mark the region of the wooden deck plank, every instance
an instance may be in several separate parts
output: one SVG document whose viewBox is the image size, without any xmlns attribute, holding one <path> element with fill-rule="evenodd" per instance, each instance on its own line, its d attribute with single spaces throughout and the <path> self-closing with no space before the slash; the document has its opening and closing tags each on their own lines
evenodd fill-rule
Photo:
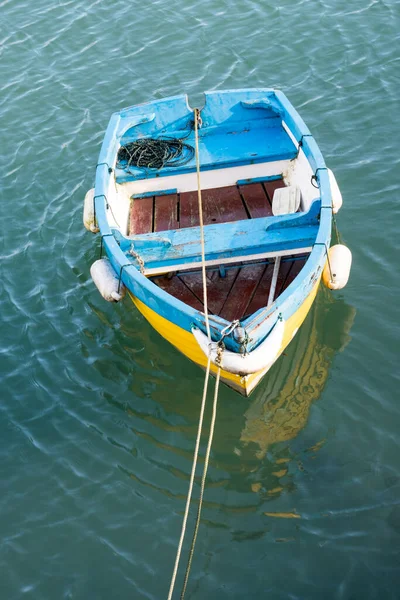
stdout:
<svg viewBox="0 0 400 600">
<path fill-rule="evenodd" d="M 274 265 L 273 263 L 266 266 L 263 276 L 260 279 L 258 285 L 248 306 L 247 307 L 245 315 L 250 315 L 254 313 L 267 305 L 268 298 L 273 272 Z"/>
<path fill-rule="evenodd" d="M 215 223 L 223 223 L 246 219 L 248 216 L 244 207 L 239 191 L 235 185 L 226 187 L 206 190 L 202 190 L 203 218 L 204 225 Z M 180 228 L 199 226 L 198 199 L 198 195 L 197 191 L 180 193 Z"/>
<path fill-rule="evenodd" d="M 225 277 L 221 277 L 218 270 L 209 269 L 207 273 L 207 285 L 209 312 L 230 321 L 247 316 L 266 306 L 273 273 L 273 263 L 266 265 L 261 263 L 249 266 L 240 266 L 227 269 Z M 274 190 L 285 186 L 282 179 L 278 180 L 202 191 L 204 216 L 204 224 L 223 223 L 250 218 L 260 218 L 272 215 L 271 204 Z M 130 234 L 146 233 L 189 227 L 199 226 L 197 191 L 183 193 L 137 199 L 132 202 L 130 218 Z M 157 277 L 153 281 L 167 292 L 197 310 L 203 311 L 203 299 L 202 278 L 200 271 L 171 277 Z M 281 264 L 276 287 L 275 299 L 280 295 L 299 273 L 308 258 L 292 260 L 285 259 Z"/>
<path fill-rule="evenodd" d="M 130 213 L 129 230 L 129 235 L 151 233 L 153 230 L 153 197 L 147 197 L 145 198 L 133 199 L 131 205 Z"/>
<path fill-rule="evenodd" d="M 247 309 L 250 302 L 262 276 L 265 270 L 265 265 L 260 264 L 242 267 L 220 312 L 220 316 L 228 321 L 232 321 L 240 318 L 247 313 Z"/>
<path fill-rule="evenodd" d="M 223 223 L 250 218 L 256 218 L 272 215 L 271 204 L 274 190 L 285 186 L 283 179 L 258 183 L 252 183 L 244 185 L 203 190 L 202 194 L 203 204 L 203 216 L 204 224 Z M 199 226 L 198 203 L 197 191 L 181 193 L 179 198 L 177 194 L 133 199 L 131 207 L 129 234 L 141 234 L 172 229 Z M 180 217 L 178 224 L 178 210 Z"/>
<path fill-rule="evenodd" d="M 208 307 L 210 314 L 221 316 L 229 321 L 247 316 L 266 306 L 273 273 L 273 263 L 267 266 L 261 263 L 254 265 L 227 269 L 225 277 L 221 277 L 217 270 L 208 271 L 207 276 Z M 153 281 L 167 292 L 198 310 L 203 310 L 203 297 L 202 276 L 200 272 L 195 272 L 182 275 L 176 275 L 171 278 L 165 277 L 157 277 Z M 296 277 L 308 258 L 298 260 L 285 260 L 281 264 L 276 287 L 275 299 L 281 294 Z"/>
<path fill-rule="evenodd" d="M 232 221 L 247 219 L 248 217 L 239 192 L 236 186 L 227 187 L 211 190 L 206 190 L 203 192 L 204 202 L 204 224 L 233 222 Z"/>
<path fill-rule="evenodd" d="M 293 261 L 288 260 L 282 261 L 279 270 L 275 291 L 274 300 L 277 299 L 284 289 L 285 282 L 288 276 L 293 265 Z"/>
<path fill-rule="evenodd" d="M 198 197 L 197 192 L 185 192 L 180 194 L 180 205 L 179 212 L 180 228 L 184 228 L 198 226 L 199 224 Z"/>
<path fill-rule="evenodd" d="M 176 229 L 180 227 L 177 219 L 178 213 L 178 194 L 171 194 L 169 195 L 155 196 L 154 205 L 154 232 Z"/>
<path fill-rule="evenodd" d="M 273 196 L 276 189 L 283 188 L 285 187 L 285 184 L 282 178 L 277 180 L 267 181 L 262 184 L 264 188 L 269 200 L 271 205 L 272 205 Z"/>
<path fill-rule="evenodd" d="M 239 191 L 242 196 L 251 218 L 258 218 L 272 216 L 272 212 L 271 205 L 262 183 L 250 183 L 252 184 L 240 185 L 239 187 Z"/>
<path fill-rule="evenodd" d="M 207 292 L 208 308 L 209 312 L 217 315 L 219 314 L 239 271 L 239 267 L 235 269 L 226 269 L 225 277 L 221 277 L 218 271 L 209 271 L 207 274 Z M 181 280 L 187 285 L 194 295 L 202 301 L 203 295 L 203 288 L 201 271 L 184 275 L 180 275 Z"/>
<path fill-rule="evenodd" d="M 288 287 L 300 272 L 307 260 L 307 258 L 298 259 L 294 260 L 293 259 L 293 264 L 291 268 L 283 286 L 282 289 L 281 293 Z"/>
<path fill-rule="evenodd" d="M 199 300 L 177 275 L 170 278 L 166 276 L 162 277 L 158 277 L 153 280 L 159 287 L 176 298 L 197 310 L 203 311 L 203 304 Z"/>
</svg>

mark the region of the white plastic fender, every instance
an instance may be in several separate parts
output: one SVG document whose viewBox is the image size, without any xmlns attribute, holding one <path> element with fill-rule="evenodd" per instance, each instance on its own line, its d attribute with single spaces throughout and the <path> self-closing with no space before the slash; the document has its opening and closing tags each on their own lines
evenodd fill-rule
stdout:
<svg viewBox="0 0 400 600">
<path fill-rule="evenodd" d="M 126 289 L 122 282 L 119 287 L 119 280 L 108 259 L 102 258 L 93 263 L 90 269 L 91 276 L 98 290 L 104 299 L 110 302 L 117 302 L 125 296 Z M 120 288 L 118 292 L 118 287 Z"/>
<path fill-rule="evenodd" d="M 332 290 L 338 290 L 344 288 L 348 281 L 350 273 L 352 261 L 352 255 L 350 249 L 340 243 L 331 247 L 328 252 L 328 258 L 323 271 L 322 278 L 326 287 Z"/>
<path fill-rule="evenodd" d="M 278 319 L 271 331 L 261 344 L 255 349 L 246 355 L 230 351 L 225 349 L 222 354 L 221 364 L 219 366 L 216 361 L 217 353 L 217 344 L 213 342 L 210 345 L 208 338 L 200 329 L 193 327 L 192 332 L 198 343 L 206 356 L 208 357 L 210 352 L 211 361 L 214 365 L 218 366 L 231 373 L 241 375 L 246 375 L 258 372 L 272 365 L 276 359 L 280 350 L 283 338 L 285 324 L 284 320 Z"/>
<path fill-rule="evenodd" d="M 329 168 L 328 173 L 331 191 L 332 203 L 332 210 L 334 214 L 338 213 L 343 203 L 343 201 L 341 193 L 334 174 Z"/>
<path fill-rule="evenodd" d="M 94 196 L 94 188 L 92 188 L 86 193 L 84 201 L 83 221 L 85 228 L 93 233 L 99 232 L 99 229 L 97 225 L 95 217 Z"/>
</svg>

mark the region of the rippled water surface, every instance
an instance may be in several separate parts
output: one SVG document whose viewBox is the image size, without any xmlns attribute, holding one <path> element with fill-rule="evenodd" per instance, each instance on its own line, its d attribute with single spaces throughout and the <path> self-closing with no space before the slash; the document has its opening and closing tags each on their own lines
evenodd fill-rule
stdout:
<svg viewBox="0 0 400 600">
<path fill-rule="evenodd" d="M 195 439 L 203 374 L 153 331 L 129 302 L 110 306 L 101 299 L 89 278 L 89 267 L 98 254 L 99 242 L 82 227 L 82 199 L 93 181 L 98 152 L 110 113 L 121 107 L 185 91 L 199 105 L 202 90 L 266 85 L 282 89 L 305 118 L 340 184 L 345 204 L 338 218 L 341 234 L 353 251 L 353 271 L 348 287 L 338 294 L 320 291 L 313 309 L 291 346 L 249 400 L 222 388 L 203 515 L 187 598 L 236 599 L 248 598 L 334 600 L 396 599 L 400 597 L 400 427 L 398 351 L 399 325 L 399 182 L 398 121 L 400 17 L 397 0 L 343 0 L 202 2 L 159 0 L 153 3 L 3 0 L 0 4 L 0 202 L 2 219 L 1 254 L 0 549 L 0 599 L 13 600 L 166 598 L 178 539 Z"/>
</svg>

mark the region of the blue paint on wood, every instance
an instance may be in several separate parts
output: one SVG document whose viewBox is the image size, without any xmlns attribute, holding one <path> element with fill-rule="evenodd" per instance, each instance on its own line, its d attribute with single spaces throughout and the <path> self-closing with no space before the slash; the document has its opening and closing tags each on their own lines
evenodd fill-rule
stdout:
<svg viewBox="0 0 400 600">
<path fill-rule="evenodd" d="M 283 128 L 280 123 L 275 127 L 266 128 L 261 126 L 253 129 L 239 128 L 237 124 L 231 131 L 221 132 L 213 127 L 207 128 L 203 126 L 199 133 L 199 158 L 202 171 L 282 160 L 289 160 L 295 158 L 297 154 L 297 149 Z M 116 171 L 116 181 L 121 183 L 138 179 L 150 178 L 194 172 L 197 168 L 194 156 L 187 164 L 180 167 L 165 167 L 159 170 L 138 168 L 131 165 L 128 172 L 117 167 Z M 185 139 L 185 143 L 195 146 L 194 133 Z"/>
<path fill-rule="evenodd" d="M 329 180 L 322 154 L 307 127 L 282 92 L 266 89 L 212 91 L 205 94 L 206 102 L 202 112 L 203 126 L 200 132 L 200 158 L 209 169 L 270 159 L 275 161 L 278 157 L 295 158 L 297 149 L 282 126 L 283 121 L 302 148 L 315 174 L 322 205 L 319 224 L 301 225 L 301 221 L 292 220 L 292 216 L 279 226 L 270 221 L 270 226 L 262 232 L 264 241 L 268 244 L 268 234 L 277 242 L 280 234 L 282 244 L 292 243 L 297 235 L 302 236 L 306 232 L 315 242 L 309 258 L 300 273 L 271 307 L 261 309 L 243 322 L 250 338 L 249 350 L 257 346 L 265 337 L 272 324 L 268 317 L 274 313 L 288 319 L 301 305 L 312 289 L 326 261 L 326 250 L 330 243 L 332 216 Z M 204 315 L 168 294 L 141 274 L 133 263 L 133 257 L 128 259 L 124 245 L 126 238 L 111 231 L 107 219 L 107 192 L 120 174 L 113 171 L 118 150 L 122 142 L 141 137 L 155 137 L 167 134 L 183 138 L 192 130 L 193 112 L 188 106 L 186 96 L 182 95 L 124 109 L 111 117 L 101 149 L 96 171 L 95 202 L 96 217 L 101 231 L 103 248 L 117 274 L 133 295 L 166 319 L 188 331 L 194 324 L 204 330 Z M 210 315 L 210 322 L 213 339 L 218 340 L 226 320 Z M 225 338 L 228 349 L 237 350 L 237 344 L 232 338 Z M 254 245 L 260 243 L 250 239 L 252 233 L 247 229 L 248 240 Z M 141 178 L 149 176 L 141 171 L 136 176 Z M 176 170 L 165 171 L 161 174 L 177 173 Z M 193 140 L 192 132 L 187 140 Z M 164 251 L 170 252 L 168 245 Z M 243 141 L 243 154 L 240 148 Z M 254 148 L 255 156 L 250 155 Z M 148 114 L 153 118 L 144 118 Z"/>
<path fill-rule="evenodd" d="M 236 184 L 240 186 L 241 185 L 245 185 L 253 183 L 260 183 L 265 182 L 282 180 L 282 176 L 280 175 L 275 175 L 273 176 L 259 177 L 242 179 L 237 181 Z"/>
<path fill-rule="evenodd" d="M 158 191 L 152 191 L 138 194 L 134 194 L 130 197 L 133 199 L 137 199 L 150 197 L 155 196 L 160 196 L 167 195 L 176 194 L 178 190 L 175 188 L 171 189 L 170 189 Z"/>
<path fill-rule="evenodd" d="M 228 259 L 271 252 L 275 252 L 313 246 L 317 235 L 319 226 L 320 201 L 316 200 L 307 213 L 252 219 L 204 226 L 205 254 L 206 260 Z M 144 262 L 147 269 L 173 266 L 201 262 L 201 252 L 200 228 L 196 227 L 187 228 L 146 234 L 129 238 L 119 237 L 119 243 L 122 250 L 126 252 L 132 247 L 140 256 Z"/>
</svg>

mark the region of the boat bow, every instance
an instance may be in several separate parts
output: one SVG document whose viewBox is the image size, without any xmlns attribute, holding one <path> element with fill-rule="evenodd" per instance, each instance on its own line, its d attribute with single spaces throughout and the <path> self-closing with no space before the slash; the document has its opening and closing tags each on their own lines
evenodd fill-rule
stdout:
<svg viewBox="0 0 400 600">
<path fill-rule="evenodd" d="M 208 338 L 201 330 L 196 327 L 192 327 L 192 332 L 195 338 L 205 355 L 210 358 L 211 362 L 215 365 L 231 373 L 244 376 L 256 373 L 269 367 L 276 359 L 280 352 L 284 334 L 285 324 L 284 320 L 279 316 L 277 321 L 265 339 L 252 351 L 244 354 L 228 350 L 224 348 L 222 354 L 220 351 L 220 343 L 216 342 L 209 342 Z"/>
</svg>

